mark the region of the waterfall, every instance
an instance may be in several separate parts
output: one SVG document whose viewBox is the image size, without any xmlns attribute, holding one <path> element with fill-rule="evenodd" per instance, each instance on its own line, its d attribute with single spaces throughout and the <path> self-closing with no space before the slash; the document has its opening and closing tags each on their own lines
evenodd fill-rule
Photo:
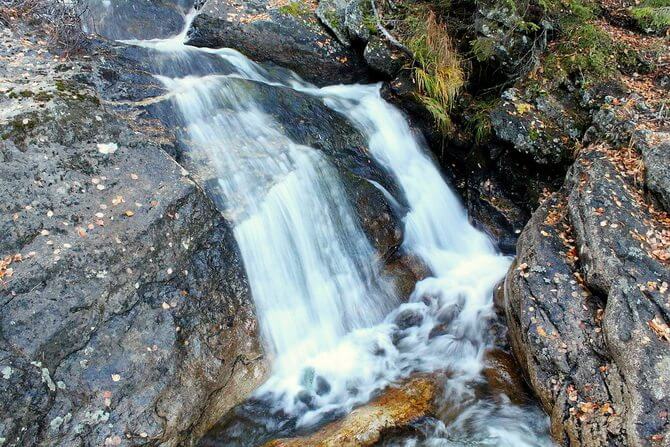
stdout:
<svg viewBox="0 0 670 447">
<path fill-rule="evenodd" d="M 205 160 L 212 169 L 220 208 L 233 225 L 251 287 L 265 343 L 273 360 L 273 376 L 255 393 L 269 414 L 280 413 L 299 427 L 308 427 L 367 402 L 372 396 L 390 384 L 417 372 L 450 372 L 443 397 L 454 402 L 460 414 L 447 425 L 437 420 L 427 428 L 428 445 L 487 445 L 512 446 L 551 445 L 546 434 L 546 418 L 534 410 L 478 399 L 471 384 L 480 382 L 484 354 L 489 347 L 486 335 L 487 321 L 493 317 L 492 292 L 509 267 L 510 260 L 497 253 L 489 239 L 470 224 L 464 209 L 399 111 L 381 98 L 378 85 L 357 85 L 317 88 L 290 74 L 277 77 L 233 50 L 196 49 L 183 45 L 184 33 L 171 39 L 126 42 L 156 51 L 156 74 L 164 84 L 179 114 L 185 133 L 183 140 L 194 158 Z M 419 257 L 431 270 L 432 276 L 418 283 L 408 303 L 402 303 L 394 296 L 344 191 L 337 172 L 326 157 L 316 149 L 293 142 L 274 118 L 263 111 L 240 80 L 251 81 L 316 97 L 345 118 L 365 136 L 372 157 L 389 172 L 406 199 L 409 211 L 404 219 L 405 235 L 403 249 Z"/>
</svg>

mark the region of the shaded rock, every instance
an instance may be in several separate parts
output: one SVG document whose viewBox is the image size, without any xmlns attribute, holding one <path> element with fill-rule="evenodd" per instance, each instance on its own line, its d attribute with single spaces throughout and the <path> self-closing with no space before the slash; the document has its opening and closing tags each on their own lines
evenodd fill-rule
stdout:
<svg viewBox="0 0 670 447">
<path fill-rule="evenodd" d="M 437 390 L 436 382 L 428 378 L 418 377 L 408 381 L 401 385 L 387 389 L 380 396 L 369 403 L 355 410 L 341 420 L 330 424 L 319 430 L 314 434 L 303 438 L 283 439 L 268 442 L 265 447 L 295 447 L 304 446 L 361 447 L 375 445 L 385 432 L 404 427 L 421 418 L 429 415 L 433 408 L 433 403 Z"/>
<path fill-rule="evenodd" d="M 530 102 L 526 102 L 521 91 L 513 88 L 506 91 L 502 96 L 502 103 L 490 113 L 491 123 L 496 136 L 501 140 L 513 145 L 515 150 L 529 157 L 532 161 L 541 165 L 559 165 L 566 164 L 571 161 L 573 157 L 572 152 L 581 134 L 569 112 L 557 99 L 549 95 L 538 96 L 530 98 Z"/>
<path fill-rule="evenodd" d="M 389 79 L 393 79 L 399 72 L 411 62 L 411 59 L 407 53 L 390 42 L 375 35 L 369 38 L 367 46 L 365 48 L 363 55 L 366 62 L 370 68 L 382 74 Z"/>
<path fill-rule="evenodd" d="M 87 31 L 97 33 L 110 39 L 143 39 L 164 38 L 179 34 L 185 26 L 184 16 L 193 5 L 193 0 L 115 0 L 99 1 L 91 0 L 86 2 L 87 9 L 84 18 L 84 22 Z"/>
<path fill-rule="evenodd" d="M 22 46 L 0 48 L 6 82 L 15 90 L 32 92 L 15 98 L 1 96 L 0 193 L 6 197 L 0 216 L 0 258 L 11 260 L 11 266 L 3 263 L 0 290 L 0 436 L 7 446 L 40 445 L 179 445 L 197 437 L 262 382 L 267 371 L 244 269 L 230 227 L 203 192 L 166 153 L 174 142 L 159 122 L 143 118 L 138 110 L 126 109 L 122 115 L 103 105 L 96 89 L 98 73 L 85 63 L 75 62 L 60 65 L 47 53 L 38 52 L 39 42 L 22 35 Z"/>
<path fill-rule="evenodd" d="M 208 0 L 202 7 L 188 34 L 188 44 L 200 47 L 220 48 L 225 47 L 234 48 L 258 62 L 269 62 L 291 69 L 307 80 L 318 85 L 323 85 L 363 81 L 367 79 L 367 69 L 361 57 L 355 51 L 331 37 L 318 21 L 312 4 L 299 0 L 293 1 L 271 2 L 264 0 L 256 0 L 239 4 L 229 0 Z"/>
<path fill-rule="evenodd" d="M 657 141 L 646 142 L 640 146 L 645 169 L 645 184 L 666 211 L 670 211 L 670 134 L 656 134 Z"/>
<path fill-rule="evenodd" d="M 523 10 L 516 3 L 498 0 L 485 0 L 476 4 L 476 8 L 471 18 L 466 23 L 472 23 L 475 32 L 471 39 L 472 50 L 478 62 L 483 63 L 486 68 L 484 77 L 490 76 L 491 73 L 495 73 L 495 78 L 484 82 L 512 82 L 532 70 L 538 61 L 541 53 L 547 46 L 546 35 L 540 27 L 535 28 L 519 26 L 524 23 L 535 22 L 540 23 L 538 19 L 543 15 L 540 10 L 528 4 Z"/>
</svg>

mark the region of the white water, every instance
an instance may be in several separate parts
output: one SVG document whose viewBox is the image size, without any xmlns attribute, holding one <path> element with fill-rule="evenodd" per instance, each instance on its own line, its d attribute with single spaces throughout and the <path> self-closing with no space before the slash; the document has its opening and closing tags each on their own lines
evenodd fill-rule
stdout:
<svg viewBox="0 0 670 447">
<path fill-rule="evenodd" d="M 232 222 L 250 282 L 264 338 L 273 357 L 274 374 L 256 394 L 278 412 L 297 418 L 297 426 L 311 426 L 333 411 L 344 412 L 364 402 L 386 386 L 415 372 L 449 371 L 444 398 L 461 411 L 456 420 L 431 424 L 425 445 L 497 445 L 504 446 L 551 445 L 542 433 L 546 423 L 543 417 L 503 402 L 497 404 L 476 399 L 472 385 L 481 380 L 482 358 L 488 346 L 485 337 L 487 320 L 492 317 L 492 292 L 507 270 L 510 260 L 498 254 L 487 237 L 471 226 L 464 210 L 400 113 L 380 97 L 378 85 L 337 86 L 318 89 L 293 77 L 280 82 L 303 93 L 318 96 L 332 109 L 344 115 L 367 139 L 372 156 L 392 174 L 405 195 L 410 210 L 404 219 L 405 231 L 404 249 L 419 256 L 434 274 L 417 285 L 409 303 L 399 304 L 381 273 L 373 250 L 357 222 L 334 168 L 318 150 L 293 143 L 272 118 L 261 111 L 251 94 L 235 80 L 246 79 L 278 86 L 263 69 L 233 50 L 202 50 L 184 47 L 182 34 L 174 39 L 132 42 L 167 54 L 182 65 L 194 55 L 204 53 L 225 59 L 231 67 L 230 73 L 176 78 L 161 77 L 186 123 L 187 142 L 195 157 L 205 158 L 216 172 L 223 211 Z M 417 440 L 406 440 L 404 445 L 419 445 Z"/>
</svg>

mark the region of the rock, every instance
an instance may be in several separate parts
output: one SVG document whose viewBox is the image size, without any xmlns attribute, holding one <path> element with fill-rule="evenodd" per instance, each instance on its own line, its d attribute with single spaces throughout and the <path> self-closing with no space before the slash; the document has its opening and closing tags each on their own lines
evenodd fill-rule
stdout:
<svg viewBox="0 0 670 447">
<path fill-rule="evenodd" d="M 429 378 L 421 377 L 416 377 L 396 387 L 387 388 L 380 396 L 364 406 L 358 408 L 341 420 L 327 425 L 312 435 L 300 438 L 274 440 L 264 445 L 267 447 L 305 447 L 309 446 L 336 447 L 363 447 L 375 445 L 386 432 L 405 427 L 421 418 L 429 415 L 433 408 L 433 401 L 437 392 L 437 384 Z"/>
<path fill-rule="evenodd" d="M 666 258 L 670 256 L 663 234 L 669 222 L 667 216 L 646 204 L 641 189 L 625 166 L 621 151 L 612 150 L 602 144 L 584 149 L 569 174 L 564 189 L 552 197 L 536 212 L 521 236 L 518 247 L 519 257 L 507 276 L 505 305 L 512 347 L 530 378 L 530 383 L 552 420 L 552 434 L 562 444 L 591 446 L 648 445 L 650 438 L 667 442 L 667 380 L 670 370 L 666 331 L 668 316 L 667 294 L 670 275 Z"/>
<path fill-rule="evenodd" d="M 393 79 L 405 67 L 409 66 L 411 59 L 409 55 L 401 49 L 395 46 L 390 42 L 375 35 L 369 38 L 368 43 L 365 48 L 363 56 L 369 67 L 382 74 L 389 79 Z"/>
<path fill-rule="evenodd" d="M 486 351 L 484 362 L 485 364 L 483 374 L 486 379 L 489 388 L 488 392 L 494 396 L 501 394 L 507 396 L 514 403 L 518 405 L 528 404 L 531 400 L 531 395 L 522 375 L 522 370 L 512 355 L 500 349 Z"/>
<path fill-rule="evenodd" d="M 268 369 L 260 343 L 248 283 L 230 227 L 203 192 L 167 153 L 174 142 L 160 123 L 142 116 L 138 109 L 126 108 L 121 114 L 103 103 L 94 86 L 102 83 L 96 65 L 86 61 L 56 62 L 49 53 L 37 52 L 41 47 L 37 39 L 21 35 L 22 46 L 8 46 L 3 38 L 0 50 L 5 81 L 13 90 L 29 92 L 17 97 L 1 96 L 0 192 L 5 199 L 0 217 L 0 277 L 0 372 L 0 436 L 7 446 L 40 445 L 181 445 L 197 437 L 263 381 Z M 98 145 L 117 150 L 99 151 Z"/>
<path fill-rule="evenodd" d="M 657 141 L 644 142 L 641 146 L 641 151 L 645 169 L 645 184 L 654 196 L 666 211 L 670 212 L 670 134 L 667 133 L 663 134 L 656 134 Z"/>
<path fill-rule="evenodd" d="M 547 47 L 546 35 L 541 29 L 525 28 L 519 24 L 540 23 L 539 18 L 543 15 L 540 9 L 531 5 L 521 8 L 515 3 L 501 0 L 485 0 L 476 4 L 476 8 L 469 20 L 464 21 L 465 25 L 472 26 L 475 32 L 471 37 L 470 43 L 477 62 L 482 63 L 485 68 L 483 76 L 485 82 L 506 82 L 513 81 L 530 72 L 536 64 L 542 51 Z M 495 79 L 490 79 L 491 73 L 495 73 Z M 543 23 L 542 26 L 552 27 Z"/>
<path fill-rule="evenodd" d="M 87 0 L 86 5 L 87 9 L 84 16 L 84 21 L 87 31 L 97 33 L 110 39 L 143 39 L 164 38 L 179 34 L 185 26 L 184 16 L 193 5 L 193 0 L 109 0 L 105 1 Z"/>
<path fill-rule="evenodd" d="M 230 0 L 206 0 L 188 33 L 188 44 L 200 47 L 220 48 L 225 47 L 236 49 L 257 62 L 274 64 L 291 69 L 307 80 L 321 86 L 342 83 L 364 82 L 367 78 L 367 69 L 360 55 L 350 48 L 331 37 L 318 21 L 312 4 L 301 0 L 273 2 L 265 0 L 255 0 L 238 4 Z"/>
<path fill-rule="evenodd" d="M 502 95 L 502 102 L 490 114 L 492 128 L 499 139 L 512 145 L 516 151 L 527 156 L 534 162 L 541 165 L 565 165 L 572 161 L 573 157 L 572 152 L 581 135 L 569 110 L 551 95 L 529 96 L 529 103 L 524 99 L 526 92 L 512 87 Z"/>
<path fill-rule="evenodd" d="M 374 28 L 374 18 L 371 6 L 368 0 L 320 0 L 317 8 L 315 12 L 317 16 L 325 26 L 327 26 L 342 44 L 349 46 L 355 43 L 361 44 L 365 44 L 371 36 L 371 28 Z"/>
</svg>

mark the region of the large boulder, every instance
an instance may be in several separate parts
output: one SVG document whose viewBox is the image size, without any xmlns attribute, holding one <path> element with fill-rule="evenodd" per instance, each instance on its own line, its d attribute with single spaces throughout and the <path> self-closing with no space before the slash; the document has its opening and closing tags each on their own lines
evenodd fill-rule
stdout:
<svg viewBox="0 0 670 447">
<path fill-rule="evenodd" d="M 524 89 L 511 88 L 503 93 L 502 100 L 490 114 L 491 124 L 497 138 L 511 145 L 516 151 L 525 156 L 532 162 L 541 165 L 567 166 L 574 158 L 572 153 L 582 134 L 570 109 L 548 93 L 537 95 Z"/>
<path fill-rule="evenodd" d="M 193 7 L 194 1 L 190 0 L 86 0 L 83 17 L 86 30 L 97 33 L 111 39 L 144 39 L 165 38 L 179 34 L 186 25 L 184 18 L 189 9 Z"/>
<path fill-rule="evenodd" d="M 634 150 L 614 150 L 602 144 L 584 149 L 569 173 L 564 189 L 546 202 L 535 214 L 520 238 L 518 258 L 507 277 L 505 305 L 512 345 L 545 409 L 551 415 L 553 436 L 563 445 L 604 446 L 669 445 L 667 404 L 670 372 L 670 339 L 668 293 L 670 281 L 670 244 L 668 240 L 670 220 L 666 214 L 648 203 L 633 167 L 642 165 Z"/>
<path fill-rule="evenodd" d="M 175 141 L 159 121 L 145 119 L 137 108 L 129 107 L 117 114 L 92 86 L 104 84 L 96 63 L 58 61 L 42 50 L 38 39 L 21 35 L 21 47 L 14 45 L 18 36 L 5 33 L 0 50 L 3 70 L 0 122 L 0 192 L 5 198 L 0 216 L 0 438 L 4 446 L 47 445 L 181 445 L 200 435 L 231 407 L 245 398 L 264 378 L 268 367 L 261 348 L 253 305 L 240 256 L 228 224 L 200 188 L 168 154 Z"/>
<path fill-rule="evenodd" d="M 278 1 L 257 0 L 241 2 L 235 2 L 231 0 L 207 0 L 199 11 L 188 33 L 188 44 L 200 47 L 220 48 L 225 47 L 236 49 L 257 62 L 268 62 L 291 69 L 307 80 L 318 85 L 323 85 L 363 81 L 367 80 L 367 69 L 361 57 L 353 49 L 333 38 L 321 24 L 315 14 L 315 5 L 301 0 L 286 0 Z"/>
</svg>

